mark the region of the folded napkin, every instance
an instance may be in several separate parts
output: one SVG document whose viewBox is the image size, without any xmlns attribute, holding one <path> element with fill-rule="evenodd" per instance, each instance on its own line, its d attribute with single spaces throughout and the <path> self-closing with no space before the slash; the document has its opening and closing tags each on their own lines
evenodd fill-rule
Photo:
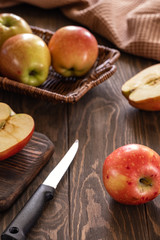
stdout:
<svg viewBox="0 0 160 240">
<path fill-rule="evenodd" d="M 63 14 L 69 18 L 85 26 L 94 32 L 96 32 L 107 39 L 113 43 L 121 50 L 125 51 L 129 53 L 148 58 L 154 59 L 160 61 L 160 0 L 60 0 L 20 0 L 12 1 L 2 0 L 0 3 L 0 7 L 9 6 L 22 2 L 32 4 L 44 8 L 54 8 L 58 7 L 62 9 Z"/>
</svg>

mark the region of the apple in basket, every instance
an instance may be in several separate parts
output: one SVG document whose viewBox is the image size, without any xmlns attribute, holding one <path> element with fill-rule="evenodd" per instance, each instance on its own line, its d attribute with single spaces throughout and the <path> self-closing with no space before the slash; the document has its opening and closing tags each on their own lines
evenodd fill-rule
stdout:
<svg viewBox="0 0 160 240">
<path fill-rule="evenodd" d="M 139 144 L 129 144 L 121 147 L 112 152 L 105 160 L 103 166 L 103 180 L 105 188 L 112 198 L 119 202 L 123 204 L 132 205 L 136 205 L 148 202 L 158 196 L 160 192 L 160 155 L 150 148 L 146 146 Z"/>
<path fill-rule="evenodd" d="M 50 49 L 52 61 L 52 65 L 55 71 L 65 77 L 76 76 L 82 76 L 86 74 L 93 66 L 97 58 L 98 54 L 98 46 L 97 41 L 95 37 L 91 32 L 84 28 L 79 26 L 64 26 L 56 31 L 51 38 L 48 45 L 49 49 Z"/>
<path fill-rule="evenodd" d="M 14 113 L 10 106 L 5 103 L 1 102 L 0 103 L 0 160 L 2 160 L 6 159 L 20 151 L 29 141 L 33 134 L 35 125 L 34 122 L 33 118 L 29 115 L 24 113 L 20 113 L 18 114 Z"/>
<path fill-rule="evenodd" d="M 49 72 L 49 68 L 51 63 L 51 58 L 50 53 L 48 47 L 44 41 L 37 35 L 28 33 L 18 34 L 7 39 L 2 46 L 0 50 L 0 72 L 2 75 L 14 80 L 30 85 L 34 86 L 38 86 L 42 84 L 47 78 Z"/>
<path fill-rule="evenodd" d="M 122 92 L 123 94 L 132 106 L 137 108 L 139 109 L 151 111 L 159 111 L 160 109 L 160 64 L 156 64 L 143 70 L 124 83 L 122 87 Z"/>
<path fill-rule="evenodd" d="M 21 17 L 11 13 L 1 13 L 0 16 L 0 47 L 1 47 L 4 41 L 10 37 L 20 33 L 32 33 L 32 31 L 28 23 L 22 18 Z"/>
</svg>

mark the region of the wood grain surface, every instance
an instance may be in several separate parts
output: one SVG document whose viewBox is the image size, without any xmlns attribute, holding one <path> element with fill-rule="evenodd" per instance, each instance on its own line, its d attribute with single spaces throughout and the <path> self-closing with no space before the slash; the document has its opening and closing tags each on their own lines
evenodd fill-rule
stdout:
<svg viewBox="0 0 160 240">
<path fill-rule="evenodd" d="M 117 71 L 111 78 L 96 87 L 92 89 L 77 102 L 73 104 L 65 103 L 53 103 L 39 100 L 33 97 L 29 97 L 6 91 L 0 90 L 0 100 L 9 104 L 14 111 L 19 112 L 25 112 L 31 115 L 35 119 L 36 131 L 43 133 L 51 139 L 55 146 L 55 151 L 54 156 L 37 176 L 22 195 L 17 200 L 12 207 L 5 212 L 0 214 L 0 234 L 4 230 L 30 197 L 37 187 L 43 181 L 50 171 L 59 161 L 63 156 L 74 140 L 78 138 L 80 142 L 79 150 L 69 170 L 62 180 L 57 189 L 54 200 L 49 203 L 45 208 L 42 215 L 29 234 L 27 239 L 32 240 L 154 240 L 160 239 L 160 197 L 146 204 L 135 206 L 130 206 L 122 205 L 114 201 L 107 193 L 104 188 L 102 180 L 102 167 L 105 159 L 112 151 L 121 146 L 130 143 L 140 143 L 148 146 L 160 153 L 159 143 L 160 141 L 160 112 L 151 112 L 141 111 L 130 106 L 121 93 L 121 87 L 124 82 L 141 70 L 157 62 L 138 57 L 121 52 L 121 56 L 116 63 Z M 27 5 L 22 5 L 11 8 L 1 9 L 1 12 L 13 12 L 23 17 L 32 25 L 45 28 L 54 31 L 62 26 L 72 24 L 80 25 L 63 16 L 59 9 L 54 9 L 46 10 Z M 95 34 L 99 43 L 111 47 L 115 47 L 105 39 Z"/>
</svg>

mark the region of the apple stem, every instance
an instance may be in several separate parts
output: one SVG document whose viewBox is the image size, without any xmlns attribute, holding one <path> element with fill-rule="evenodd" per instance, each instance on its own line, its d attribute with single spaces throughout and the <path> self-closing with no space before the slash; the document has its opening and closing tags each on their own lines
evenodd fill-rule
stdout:
<svg viewBox="0 0 160 240">
<path fill-rule="evenodd" d="M 141 181 L 139 182 L 147 186 L 152 186 L 152 184 L 150 180 L 151 179 L 142 178 L 138 181 Z"/>
<path fill-rule="evenodd" d="M 29 73 L 30 76 L 34 76 L 37 75 L 37 71 L 35 70 L 31 70 Z"/>
</svg>

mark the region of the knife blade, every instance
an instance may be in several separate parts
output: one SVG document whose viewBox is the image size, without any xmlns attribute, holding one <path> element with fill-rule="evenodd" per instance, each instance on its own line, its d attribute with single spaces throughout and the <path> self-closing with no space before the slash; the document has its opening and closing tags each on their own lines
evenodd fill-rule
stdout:
<svg viewBox="0 0 160 240">
<path fill-rule="evenodd" d="M 25 240 L 27 235 L 29 231 L 33 226 L 36 222 L 40 216 L 43 210 L 45 203 L 54 198 L 54 192 L 58 184 L 64 175 L 74 158 L 77 152 L 79 146 L 79 142 L 77 139 L 62 159 L 57 165 L 51 172 L 44 181 L 38 188 L 26 204 L 17 215 L 2 234 L 1 237 L 2 240 Z"/>
</svg>

